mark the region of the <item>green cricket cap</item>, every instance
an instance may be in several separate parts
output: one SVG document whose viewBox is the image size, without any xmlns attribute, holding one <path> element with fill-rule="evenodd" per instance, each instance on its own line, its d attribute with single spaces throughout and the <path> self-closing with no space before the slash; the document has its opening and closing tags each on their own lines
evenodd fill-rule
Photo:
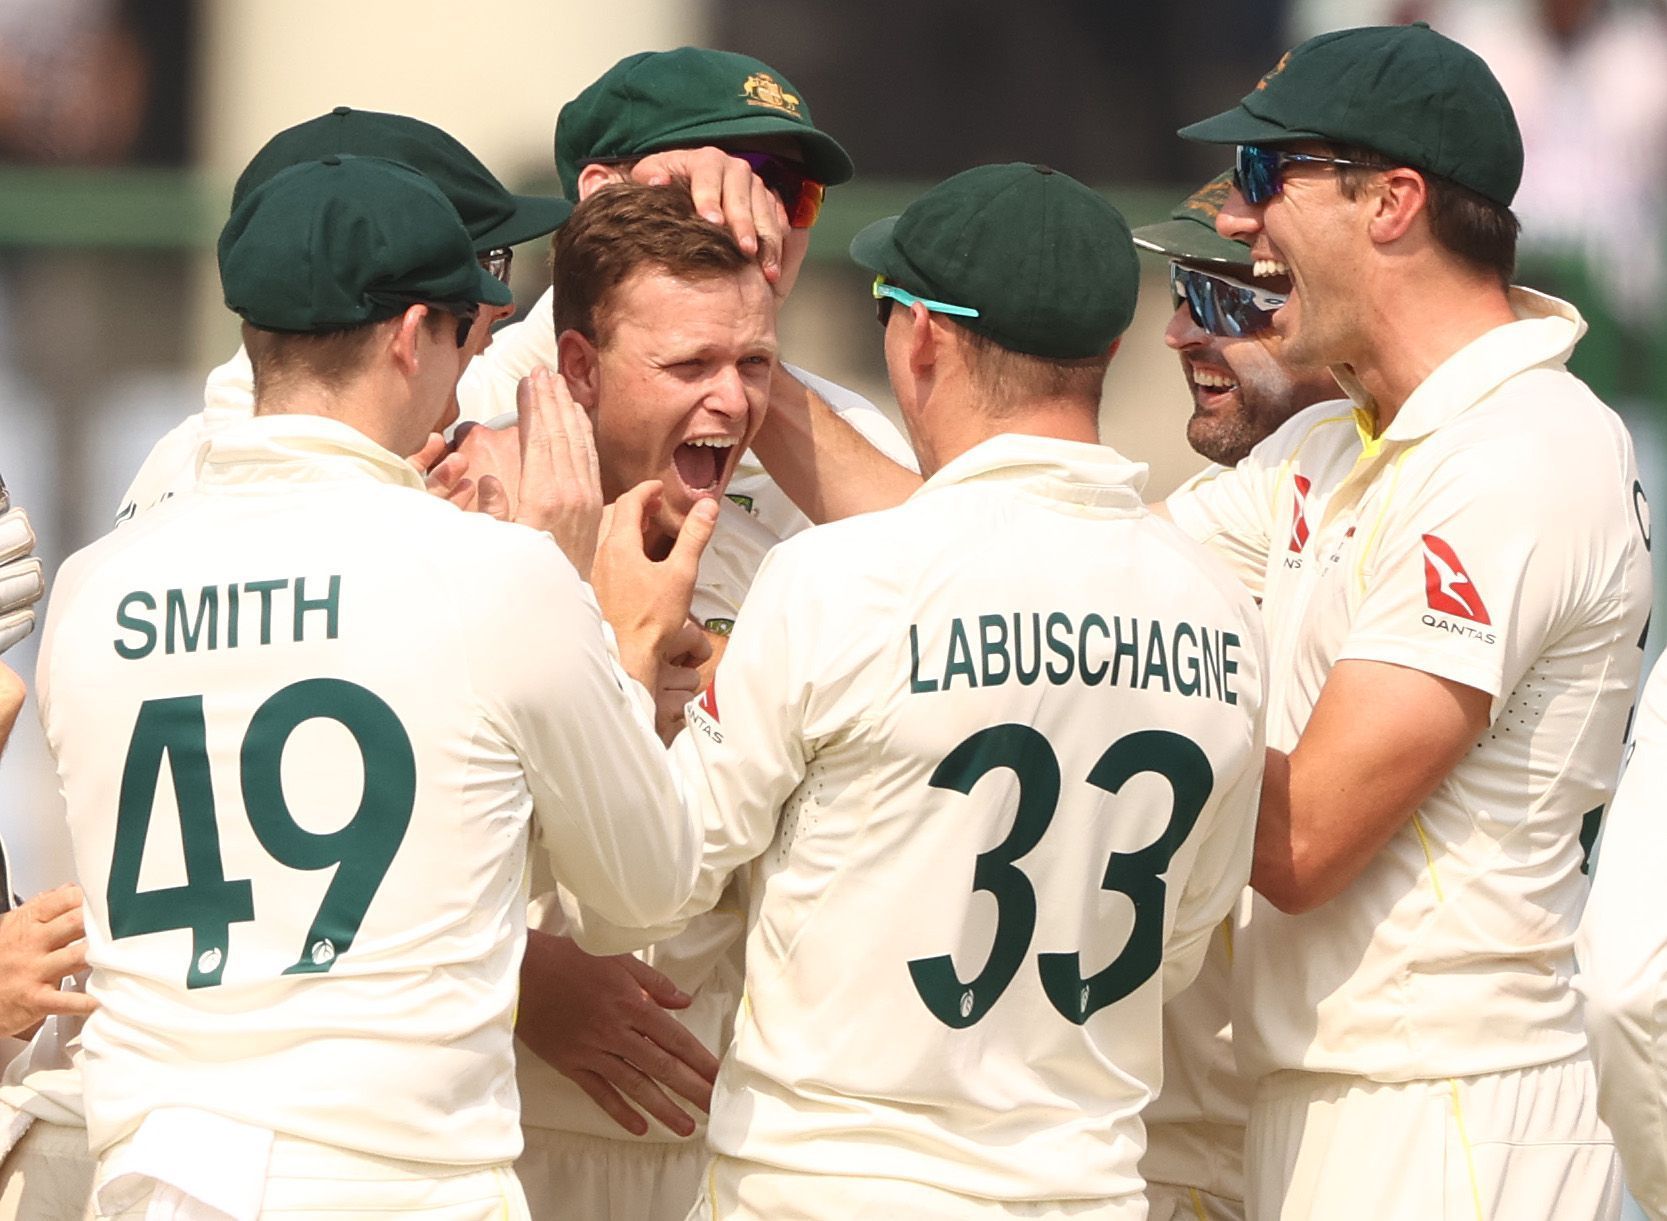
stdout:
<svg viewBox="0 0 1667 1221">
<path fill-rule="evenodd" d="M 1040 165 L 1016 163 L 979 166 L 958 174 L 932 188 L 897 216 L 875 222 L 859 232 L 849 247 L 852 259 L 914 295 L 980 310 L 977 317 L 954 317 L 954 321 L 1012 351 L 1063 361 L 1101 355 L 1132 321 L 1138 292 L 1139 268 L 1128 225 L 1109 200 L 1065 174 Z"/>
<path fill-rule="evenodd" d="M 405 165 L 384 159 L 333 155 L 283 170 L 248 194 L 234 211 L 219 237 L 217 252 L 226 305 L 254 326 L 284 332 L 315 334 L 393 318 L 414 302 L 511 304 L 510 290 L 478 265 L 473 242 L 451 203 L 429 179 Z"/>
<path fill-rule="evenodd" d="M 1213 179 L 1191 195 L 1170 213 L 1170 219 L 1138 227 L 1131 232 L 1135 246 L 1187 262 L 1229 265 L 1246 268 L 1253 266 L 1249 245 L 1223 237 L 1216 231 L 1215 220 L 1225 202 L 1232 185 L 1232 174 L 1230 170 Z"/>
<path fill-rule="evenodd" d="M 1420 22 L 1412 25 L 1356 28 L 1315 36 L 1287 53 L 1234 109 L 1180 129 L 1182 138 L 1216 144 L 1276 144 L 1310 139 L 1358 145 L 1397 163 L 1454 181 L 1508 208 L 1520 183 L 1524 148 L 1512 108 L 1496 77 L 1478 55 Z"/>
<path fill-rule="evenodd" d="M 401 162 L 430 179 L 452 203 L 470 235 L 476 252 L 517 245 L 552 232 L 572 214 L 569 200 L 512 194 L 464 145 L 439 128 L 415 118 L 338 106 L 328 113 L 289 128 L 272 137 L 249 162 L 234 186 L 232 205 L 234 211 L 255 188 L 290 166 L 336 154 L 376 157 Z"/>
<path fill-rule="evenodd" d="M 555 158 L 563 191 L 571 200 L 578 197 L 578 174 L 585 164 L 625 160 L 673 148 L 742 143 L 749 137 L 786 136 L 796 139 L 809 176 L 829 186 L 844 183 L 855 174 L 851 158 L 835 140 L 815 127 L 808 105 L 785 76 L 756 59 L 738 53 L 683 46 L 671 51 L 638 53 L 621 60 L 561 109 L 555 131 Z"/>
</svg>

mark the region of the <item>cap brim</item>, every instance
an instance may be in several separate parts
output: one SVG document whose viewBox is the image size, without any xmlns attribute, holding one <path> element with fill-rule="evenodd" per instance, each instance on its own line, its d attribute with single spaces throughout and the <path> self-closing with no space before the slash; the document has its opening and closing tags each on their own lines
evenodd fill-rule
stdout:
<svg viewBox="0 0 1667 1221">
<path fill-rule="evenodd" d="M 511 247 L 549 234 L 566 221 L 572 213 L 574 205 L 565 199 L 515 195 L 516 210 L 506 219 L 485 232 L 471 236 L 476 250 L 481 253 L 496 248 Z"/>
<path fill-rule="evenodd" d="M 1177 134 L 1184 139 L 1202 143 L 1230 145 L 1285 142 L 1307 139 L 1325 139 L 1318 133 L 1307 130 L 1295 130 L 1253 114 L 1241 104 L 1230 110 L 1179 129 Z"/>
<path fill-rule="evenodd" d="M 484 268 L 478 268 L 476 301 L 485 304 L 497 306 L 505 306 L 513 304 L 513 295 L 508 285 L 500 281 Z"/>
<path fill-rule="evenodd" d="M 891 256 L 895 249 L 893 233 L 900 216 L 891 216 L 873 222 L 858 232 L 852 240 L 849 247 L 850 257 L 859 265 L 881 274 L 887 274 L 891 269 Z"/>
<path fill-rule="evenodd" d="M 1188 262 L 1200 262 L 1245 267 L 1253 266 L 1250 247 L 1223 237 L 1195 221 L 1178 219 L 1138 227 L 1131 232 L 1136 247 Z"/>
<path fill-rule="evenodd" d="M 848 154 L 833 138 L 815 128 L 764 113 L 746 118 L 731 119 L 696 125 L 663 135 L 637 152 L 644 153 L 753 136 L 786 136 L 797 140 L 802 147 L 806 168 L 817 181 L 830 186 L 848 182 L 854 175 L 854 165 Z"/>
</svg>

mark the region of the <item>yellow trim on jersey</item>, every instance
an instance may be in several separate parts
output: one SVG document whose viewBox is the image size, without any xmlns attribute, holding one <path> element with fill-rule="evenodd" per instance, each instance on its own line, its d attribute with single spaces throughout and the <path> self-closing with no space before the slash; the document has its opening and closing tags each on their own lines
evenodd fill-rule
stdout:
<svg viewBox="0 0 1667 1221">
<path fill-rule="evenodd" d="M 1448 1078 L 1452 1108 L 1459 1136 L 1464 1152 L 1466 1164 L 1477 1221 L 1486 1221 L 1474 1159 L 1464 1120 L 1460 1090 L 1457 1079 Z"/>
<path fill-rule="evenodd" d="M 502 1221 L 513 1221 L 513 1216 L 510 1199 L 505 1180 L 505 1172 L 501 1169 L 495 1168 L 494 1173 L 499 1189 Z"/>
<path fill-rule="evenodd" d="M 1444 902 L 1444 892 L 1435 863 L 1433 851 L 1419 815 L 1414 813 L 1412 823 L 1425 857 L 1436 897 L 1439 902 Z"/>
<path fill-rule="evenodd" d="M 716 1177 L 719 1159 L 715 1156 L 709 1160 L 707 1174 L 707 1194 L 709 1214 L 711 1218 L 715 1219 L 719 1216 Z"/>
<path fill-rule="evenodd" d="M 1229 915 L 1222 921 L 1221 928 L 1228 965 L 1232 964 L 1234 956 L 1234 933 L 1233 916 Z"/>
<path fill-rule="evenodd" d="M 1189 1187 L 1188 1194 L 1197 1221 L 1210 1221 L 1198 1189 Z"/>
<path fill-rule="evenodd" d="M 1399 481 L 1402 465 L 1417 445 L 1407 447 L 1393 459 L 1391 470 L 1391 481 L 1383 496 L 1381 505 L 1370 531 L 1357 550 L 1357 561 L 1355 569 L 1355 580 L 1361 592 L 1365 590 L 1364 566 L 1367 558 L 1372 552 L 1381 533 Z"/>
</svg>

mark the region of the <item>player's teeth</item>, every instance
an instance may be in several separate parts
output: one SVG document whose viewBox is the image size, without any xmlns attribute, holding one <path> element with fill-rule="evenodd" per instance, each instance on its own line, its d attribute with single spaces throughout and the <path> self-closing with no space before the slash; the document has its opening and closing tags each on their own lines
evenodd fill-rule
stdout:
<svg viewBox="0 0 1667 1221">
<path fill-rule="evenodd" d="M 1192 373 L 1193 379 L 1196 384 L 1214 388 L 1231 388 L 1237 385 L 1235 380 L 1225 375 L 1201 369 L 1195 368 Z"/>
<path fill-rule="evenodd" d="M 1260 278 L 1264 277 L 1289 276 L 1289 267 L 1281 261 L 1273 259 L 1256 259 L 1253 265 L 1253 275 Z"/>
<path fill-rule="evenodd" d="M 690 445 L 726 449 L 734 446 L 734 441 L 727 438 L 715 437 L 692 438 L 685 443 Z"/>
</svg>

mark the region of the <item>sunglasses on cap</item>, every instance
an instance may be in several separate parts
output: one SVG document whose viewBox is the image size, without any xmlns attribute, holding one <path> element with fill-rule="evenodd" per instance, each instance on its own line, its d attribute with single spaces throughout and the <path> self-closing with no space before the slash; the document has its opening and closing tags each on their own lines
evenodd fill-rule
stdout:
<svg viewBox="0 0 1667 1221">
<path fill-rule="evenodd" d="M 1273 315 L 1288 300 L 1288 295 L 1214 273 L 1208 273 L 1172 262 L 1170 266 L 1170 282 L 1174 304 L 1178 308 L 1184 300 L 1196 325 L 1209 335 L 1231 338 L 1242 338 L 1271 328 Z"/>
<path fill-rule="evenodd" d="M 740 151 L 729 154 L 746 162 L 766 187 L 780 199 L 786 211 L 790 228 L 809 229 L 816 223 L 825 198 L 826 186 L 807 175 L 801 167 L 790 161 L 772 154 Z"/>
<path fill-rule="evenodd" d="M 497 247 L 477 255 L 477 261 L 480 267 L 491 275 L 501 283 L 508 285 L 514 252 L 508 247 Z"/>
<path fill-rule="evenodd" d="M 1394 168 L 1389 165 L 1328 156 L 1300 153 L 1250 144 L 1237 145 L 1233 178 L 1234 185 L 1249 204 L 1258 205 L 1266 202 L 1281 191 L 1283 186 L 1283 167 L 1289 164 L 1320 164 L 1380 170 Z"/>
<path fill-rule="evenodd" d="M 964 317 L 979 317 L 979 309 L 941 302 L 918 296 L 887 282 L 881 274 L 875 278 L 871 290 L 872 296 L 877 300 L 877 319 L 882 327 L 887 327 L 893 303 L 901 303 L 907 306 L 920 304 L 929 311 Z"/>
</svg>

